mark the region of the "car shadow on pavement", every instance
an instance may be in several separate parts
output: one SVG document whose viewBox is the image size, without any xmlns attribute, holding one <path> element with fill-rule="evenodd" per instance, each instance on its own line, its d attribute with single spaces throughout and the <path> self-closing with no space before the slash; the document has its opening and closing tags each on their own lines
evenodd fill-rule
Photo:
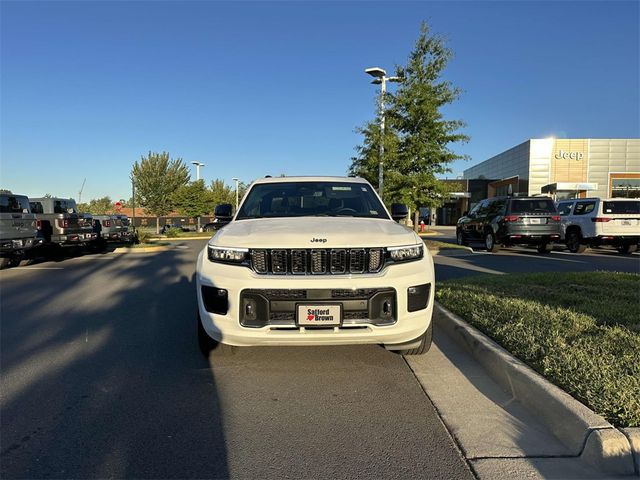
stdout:
<svg viewBox="0 0 640 480">
<path fill-rule="evenodd" d="M 180 251 L 167 251 L 158 254 L 118 256 L 111 260 L 71 262 L 61 270 L 17 272 L 2 277 L 2 330 L 1 349 L 2 371 L 2 438 L 0 478 L 228 478 L 227 452 L 217 388 L 208 361 L 201 356 L 196 342 L 194 267 L 193 258 Z"/>
</svg>

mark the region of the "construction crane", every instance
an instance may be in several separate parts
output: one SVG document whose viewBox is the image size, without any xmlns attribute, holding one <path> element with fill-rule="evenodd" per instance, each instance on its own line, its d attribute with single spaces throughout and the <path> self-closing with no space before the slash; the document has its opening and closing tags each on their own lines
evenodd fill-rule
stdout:
<svg viewBox="0 0 640 480">
<path fill-rule="evenodd" d="M 86 181 L 86 177 L 85 177 L 82 183 L 80 190 L 78 194 L 78 203 L 81 203 L 81 197 L 84 186 Z"/>
</svg>

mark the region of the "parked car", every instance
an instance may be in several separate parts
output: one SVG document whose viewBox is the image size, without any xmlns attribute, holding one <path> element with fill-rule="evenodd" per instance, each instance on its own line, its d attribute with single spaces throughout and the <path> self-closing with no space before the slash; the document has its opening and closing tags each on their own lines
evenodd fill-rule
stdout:
<svg viewBox="0 0 640 480">
<path fill-rule="evenodd" d="M 393 203 L 390 214 L 371 185 L 365 179 L 329 177 L 263 178 L 253 183 L 232 220 L 212 238 L 198 256 L 195 275 L 198 301 L 198 334 L 200 349 L 206 354 L 221 343 L 233 346 L 383 344 L 387 349 L 406 354 L 424 354 L 431 345 L 435 282 L 433 261 L 421 238 L 414 232 L 395 222 L 408 216 L 406 206 Z"/>
<path fill-rule="evenodd" d="M 506 196 L 486 199 L 478 203 L 473 209 L 458 220 L 456 230 L 457 243 L 461 245 L 467 245 L 472 242 L 482 242 L 488 251 L 497 252 L 501 246 L 526 245 L 536 246 L 539 253 L 546 253 L 551 251 L 553 242 L 560 240 L 560 217 L 552 199 L 548 197 L 517 197 Z"/>
<path fill-rule="evenodd" d="M 118 225 L 122 222 L 113 215 L 94 215 L 94 229 L 101 239 L 106 242 L 117 242 L 121 240 L 121 226 Z"/>
<path fill-rule="evenodd" d="M 30 207 L 36 218 L 36 225 L 39 231 L 38 235 L 46 245 L 55 247 L 78 246 L 90 241 L 94 238 L 93 227 L 86 224 L 90 216 L 82 215 L 77 213 L 75 200 L 69 199 L 52 197 L 30 198 Z"/>
<path fill-rule="evenodd" d="M 232 204 L 221 204 L 216 207 L 215 213 L 215 217 L 213 222 L 207 223 L 201 227 L 201 232 L 211 232 L 219 230 L 230 222 L 232 217 Z"/>
<path fill-rule="evenodd" d="M 132 225 L 128 216 L 123 214 L 115 214 L 116 227 L 120 233 L 120 237 L 121 241 L 131 243 L 135 242 L 137 237 L 136 233 Z"/>
<path fill-rule="evenodd" d="M 31 213 L 28 196 L 6 193 L 0 193 L 0 268 L 5 268 L 10 265 L 18 263 L 23 257 L 26 251 L 30 249 L 37 244 L 36 236 L 37 232 L 35 215 Z"/>
<path fill-rule="evenodd" d="M 621 253 L 625 254 L 635 252 L 640 241 L 640 199 L 617 198 L 613 199 L 585 198 L 586 199 L 563 200 L 558 203 L 558 208 L 561 218 L 562 229 L 561 234 L 568 249 L 574 253 L 582 253 L 588 247 L 594 247 L 602 245 L 612 245 Z"/>
</svg>

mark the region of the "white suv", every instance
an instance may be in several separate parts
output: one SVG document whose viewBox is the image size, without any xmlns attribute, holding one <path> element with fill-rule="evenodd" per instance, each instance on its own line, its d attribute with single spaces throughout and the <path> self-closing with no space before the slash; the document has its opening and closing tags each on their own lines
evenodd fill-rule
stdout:
<svg viewBox="0 0 640 480">
<path fill-rule="evenodd" d="M 363 179 L 334 177 L 288 177 L 260 179 L 252 184 L 231 222 L 215 233 L 198 257 L 196 272 L 199 343 L 204 355 L 221 344 L 233 346 L 379 344 L 403 354 L 423 354 L 430 348 L 432 336 L 432 315 L 435 289 L 433 261 L 421 238 L 409 229 L 395 222 L 370 184 Z M 407 215 L 405 205 L 393 204 L 393 218 L 400 219 Z"/>
<path fill-rule="evenodd" d="M 562 236 L 569 250 L 574 253 L 582 253 L 588 246 L 611 245 L 615 246 L 620 253 L 631 253 L 635 251 L 640 240 L 640 200 L 620 198 L 612 199 L 586 198 L 562 201 L 558 202 L 558 211 L 561 217 L 562 231 Z"/>
</svg>

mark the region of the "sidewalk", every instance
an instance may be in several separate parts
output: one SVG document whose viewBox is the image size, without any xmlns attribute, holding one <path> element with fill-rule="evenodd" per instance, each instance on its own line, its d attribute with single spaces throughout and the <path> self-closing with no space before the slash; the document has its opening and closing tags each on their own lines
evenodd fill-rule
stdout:
<svg viewBox="0 0 640 480">
<path fill-rule="evenodd" d="M 407 362 L 430 399 L 476 475 L 481 479 L 508 478 L 540 479 L 545 478 L 588 479 L 617 478 L 599 472 L 568 448 L 511 394 L 505 392 L 500 386 L 475 359 L 455 342 L 439 327 L 437 317 L 442 314 L 434 309 L 434 343 L 427 355 L 406 357 Z"/>
</svg>

